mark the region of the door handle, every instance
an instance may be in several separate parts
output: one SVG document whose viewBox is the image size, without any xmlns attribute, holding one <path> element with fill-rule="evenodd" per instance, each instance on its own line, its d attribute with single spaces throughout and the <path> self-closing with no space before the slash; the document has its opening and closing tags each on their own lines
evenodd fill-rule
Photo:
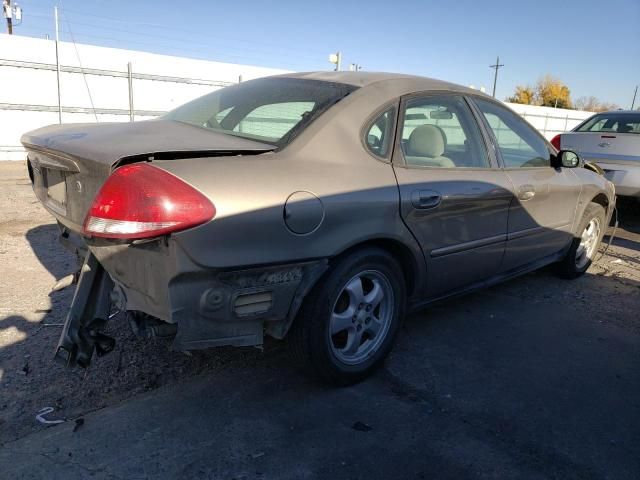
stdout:
<svg viewBox="0 0 640 480">
<path fill-rule="evenodd" d="M 421 209 L 426 209 L 433 208 L 437 207 L 440 203 L 442 199 L 441 194 L 435 191 L 429 190 L 414 190 L 411 195 L 411 201 L 414 208 Z"/>
<path fill-rule="evenodd" d="M 524 201 L 532 199 L 535 195 L 535 187 L 532 185 L 528 184 L 520 187 L 518 191 L 518 195 L 517 195 L 519 199 Z"/>
</svg>

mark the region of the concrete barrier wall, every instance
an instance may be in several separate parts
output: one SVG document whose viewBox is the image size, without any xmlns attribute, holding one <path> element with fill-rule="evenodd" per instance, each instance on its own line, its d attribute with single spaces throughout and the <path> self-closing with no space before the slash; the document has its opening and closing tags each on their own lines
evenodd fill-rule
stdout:
<svg viewBox="0 0 640 480">
<path fill-rule="evenodd" d="M 543 134 L 546 138 L 550 139 L 557 134 L 570 130 L 587 118 L 595 114 L 593 112 L 555 108 L 509 103 L 505 104 L 522 116 L 535 128 Z"/>
<path fill-rule="evenodd" d="M 128 62 L 132 68 L 133 113 L 135 121 L 152 118 L 192 99 L 218 88 L 245 80 L 287 72 L 286 70 L 183 58 L 136 51 L 60 42 L 59 55 L 61 67 L 60 82 L 63 123 L 129 121 L 130 115 Z M 58 123 L 58 111 L 55 50 L 55 41 L 0 34 L 0 160 L 21 160 L 26 157 L 18 139 L 24 132 L 46 125 Z M 508 104 L 548 138 L 572 128 L 593 113 L 526 105 Z"/>
</svg>

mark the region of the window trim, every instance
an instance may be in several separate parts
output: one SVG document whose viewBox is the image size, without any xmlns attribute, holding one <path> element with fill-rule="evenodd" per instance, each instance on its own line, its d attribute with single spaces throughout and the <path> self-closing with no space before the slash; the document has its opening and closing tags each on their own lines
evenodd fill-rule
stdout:
<svg viewBox="0 0 640 480">
<path fill-rule="evenodd" d="M 400 98 L 399 98 L 387 103 L 375 110 L 375 112 L 369 116 L 363 125 L 360 136 L 362 145 L 366 152 L 377 160 L 386 163 L 392 163 L 392 157 L 394 153 L 397 136 L 397 128 L 399 117 L 399 110 Z M 393 110 L 392 117 L 390 148 L 385 156 L 381 156 L 376 154 L 370 150 L 367 140 L 368 133 L 377 119 L 389 110 Z"/>
<path fill-rule="evenodd" d="M 484 127 L 492 145 L 492 147 L 501 169 L 506 171 L 537 170 L 544 168 L 551 168 L 555 170 L 553 157 L 556 156 L 555 149 L 543 135 L 516 112 L 510 109 L 496 100 L 490 97 L 479 95 L 469 94 L 468 97 L 474 111 L 476 111 L 479 118 Z M 484 114 L 476 102 L 476 98 L 485 101 L 514 114 L 518 121 L 522 122 L 525 126 L 531 129 L 544 143 L 549 154 L 549 165 L 543 166 L 512 167 L 506 166 L 496 138 L 494 132 Z"/>
<path fill-rule="evenodd" d="M 497 159 L 493 152 L 493 147 L 485 133 L 483 123 L 479 122 L 473 109 L 466 97 L 465 93 L 448 90 L 430 90 L 426 91 L 414 92 L 402 96 L 400 100 L 393 153 L 392 163 L 396 167 L 421 170 L 482 172 L 491 171 L 496 171 L 501 169 Z M 488 167 L 436 167 L 421 165 L 413 165 L 407 164 L 401 144 L 402 133 L 404 126 L 406 108 L 408 103 L 418 98 L 432 97 L 433 96 L 443 96 L 456 97 L 460 98 L 467 107 L 471 120 L 475 122 L 481 141 L 481 146 L 483 146 L 487 155 Z"/>
</svg>

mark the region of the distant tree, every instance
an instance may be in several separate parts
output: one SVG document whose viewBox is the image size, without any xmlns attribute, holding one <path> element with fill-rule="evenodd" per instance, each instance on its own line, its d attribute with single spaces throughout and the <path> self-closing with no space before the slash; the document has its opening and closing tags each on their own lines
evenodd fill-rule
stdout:
<svg viewBox="0 0 640 480">
<path fill-rule="evenodd" d="M 513 103 L 524 104 L 530 105 L 535 103 L 536 97 L 536 93 L 533 88 L 527 85 L 528 86 L 516 86 L 515 92 L 513 96 L 507 98 L 506 101 Z"/>
<path fill-rule="evenodd" d="M 599 100 L 593 96 L 582 96 L 575 100 L 574 107 L 579 110 L 592 111 L 596 111 L 600 104 Z"/>
<path fill-rule="evenodd" d="M 583 96 L 584 97 L 580 97 L 575 101 L 574 105 L 575 109 L 595 112 L 599 112 L 618 109 L 619 107 L 617 104 L 613 103 L 602 102 L 595 97 L 591 96 L 587 97 Z"/>
<path fill-rule="evenodd" d="M 549 75 L 546 75 L 537 82 L 536 89 L 537 104 L 539 105 L 561 108 L 571 108 L 570 90 L 562 81 Z"/>
</svg>

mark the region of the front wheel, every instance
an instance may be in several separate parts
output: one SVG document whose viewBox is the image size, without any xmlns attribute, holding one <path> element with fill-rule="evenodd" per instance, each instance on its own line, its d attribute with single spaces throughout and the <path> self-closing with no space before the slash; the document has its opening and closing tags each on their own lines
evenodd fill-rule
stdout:
<svg viewBox="0 0 640 480">
<path fill-rule="evenodd" d="M 558 263 L 558 271 L 561 276 L 572 279 L 583 275 L 587 270 L 591 264 L 597 252 L 606 228 L 606 214 L 605 210 L 601 205 L 594 203 L 590 203 L 585 210 L 583 217 L 577 229 L 579 236 L 573 239 L 571 246 L 565 257 Z"/>
<path fill-rule="evenodd" d="M 400 266 L 387 252 L 377 248 L 366 248 L 341 259 L 306 299 L 289 335 L 289 346 L 295 360 L 327 382 L 338 385 L 349 385 L 361 380 L 379 366 L 390 351 L 404 315 L 405 297 L 405 281 Z"/>
</svg>

